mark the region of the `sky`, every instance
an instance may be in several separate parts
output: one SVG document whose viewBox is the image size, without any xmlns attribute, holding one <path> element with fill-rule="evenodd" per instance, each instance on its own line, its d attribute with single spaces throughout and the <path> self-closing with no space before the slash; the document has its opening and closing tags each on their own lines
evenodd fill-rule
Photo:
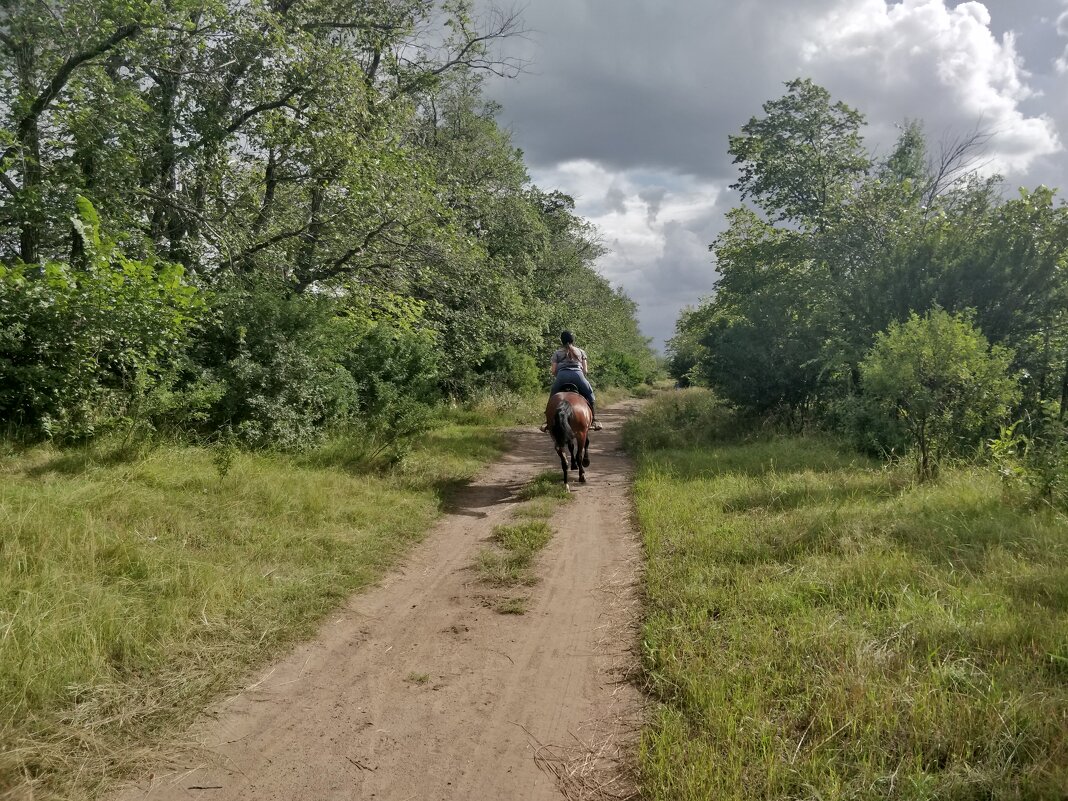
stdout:
<svg viewBox="0 0 1068 801">
<path fill-rule="evenodd" d="M 596 225 L 609 252 L 597 262 L 598 270 L 639 304 L 640 327 L 658 349 L 672 336 L 679 310 L 712 294 L 717 274 L 708 247 L 725 225 L 724 213 L 741 201 L 728 187 L 736 178 L 727 142 L 768 101 L 784 95 L 784 83 L 796 77 L 809 77 L 866 116 L 865 138 L 873 153 L 886 153 L 904 120 L 921 120 L 932 145 L 979 128 L 994 134 L 983 159 L 1012 186 L 1068 186 L 1068 0 L 901 0 L 530 0 L 520 8 L 527 33 L 504 44 L 504 52 L 528 64 L 518 78 L 490 80 L 486 92 L 503 107 L 498 119 L 524 153 L 534 184 L 573 195 L 579 213 Z"/>
</svg>

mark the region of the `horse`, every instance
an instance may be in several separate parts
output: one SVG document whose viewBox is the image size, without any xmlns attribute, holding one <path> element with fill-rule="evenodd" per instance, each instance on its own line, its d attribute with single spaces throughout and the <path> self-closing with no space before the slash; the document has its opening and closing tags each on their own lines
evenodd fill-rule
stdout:
<svg viewBox="0 0 1068 801">
<path fill-rule="evenodd" d="M 585 398 L 569 385 L 550 397 L 545 412 L 548 429 L 554 440 L 556 451 L 560 458 L 565 488 L 570 493 L 570 486 L 568 482 L 568 469 L 579 471 L 579 483 L 585 483 L 585 467 L 590 466 L 588 433 L 593 419 L 593 412 Z M 563 454 L 566 446 L 570 459 Z"/>
</svg>

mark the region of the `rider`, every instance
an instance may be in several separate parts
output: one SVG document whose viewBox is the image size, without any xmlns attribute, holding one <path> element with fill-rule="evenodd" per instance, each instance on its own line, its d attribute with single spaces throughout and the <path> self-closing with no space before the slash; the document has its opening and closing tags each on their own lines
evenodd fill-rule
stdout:
<svg viewBox="0 0 1068 801">
<path fill-rule="evenodd" d="M 551 370 L 555 379 L 549 394 L 560 392 L 565 385 L 572 384 L 587 401 L 593 415 L 592 430 L 601 430 L 602 426 L 594 418 L 595 397 L 593 389 L 586 377 L 588 370 L 588 357 L 584 350 L 574 345 L 574 336 L 571 331 L 565 330 L 560 335 L 562 347 L 554 352 L 551 359 Z M 541 430 L 547 430 L 544 425 Z"/>
</svg>

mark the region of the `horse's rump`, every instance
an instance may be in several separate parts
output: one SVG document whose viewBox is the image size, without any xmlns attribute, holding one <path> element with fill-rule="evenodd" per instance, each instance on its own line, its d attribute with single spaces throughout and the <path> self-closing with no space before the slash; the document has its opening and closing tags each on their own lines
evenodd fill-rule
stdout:
<svg viewBox="0 0 1068 801">
<path fill-rule="evenodd" d="M 560 458 L 565 486 L 569 489 L 567 473 L 569 464 L 571 469 L 578 469 L 580 482 L 585 482 L 584 467 L 589 465 L 588 449 L 589 445 L 588 432 L 593 420 L 592 410 L 584 397 L 577 392 L 563 391 L 552 394 L 545 409 L 546 422 L 555 442 L 556 450 Z M 570 458 L 563 455 L 566 448 Z"/>
<path fill-rule="evenodd" d="M 584 434 L 592 423 L 592 412 L 586 399 L 580 393 L 569 391 L 560 391 L 551 396 L 546 407 L 546 421 L 558 444 L 562 444 L 567 440 L 562 440 L 557 436 L 555 431 L 560 411 L 566 409 L 566 418 L 567 427 L 573 434 Z"/>
</svg>

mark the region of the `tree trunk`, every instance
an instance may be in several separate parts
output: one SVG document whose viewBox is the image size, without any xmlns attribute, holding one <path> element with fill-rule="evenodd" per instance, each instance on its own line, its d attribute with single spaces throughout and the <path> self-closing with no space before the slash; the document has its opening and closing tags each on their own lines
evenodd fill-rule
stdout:
<svg viewBox="0 0 1068 801">
<path fill-rule="evenodd" d="M 22 177 L 20 213 L 20 258 L 22 262 L 30 264 L 38 262 L 42 223 L 38 196 L 42 180 L 39 126 L 35 115 L 23 119 L 18 126 L 17 133 L 20 148 Z M 34 95 L 36 86 L 33 77 L 36 56 L 32 42 L 24 41 L 17 47 L 15 57 L 20 96 L 27 103 Z"/>
<path fill-rule="evenodd" d="M 297 285 L 302 289 L 314 282 L 314 276 L 316 272 L 316 261 L 318 254 L 318 244 L 322 233 L 323 225 L 320 212 L 325 193 L 325 188 L 321 182 L 317 181 L 310 190 L 310 208 L 308 230 L 298 261 Z"/>
<path fill-rule="evenodd" d="M 1066 410 L 1068 407 L 1068 359 L 1066 359 L 1063 373 L 1062 374 L 1060 401 L 1059 418 L 1063 420 L 1065 418 Z"/>
</svg>

